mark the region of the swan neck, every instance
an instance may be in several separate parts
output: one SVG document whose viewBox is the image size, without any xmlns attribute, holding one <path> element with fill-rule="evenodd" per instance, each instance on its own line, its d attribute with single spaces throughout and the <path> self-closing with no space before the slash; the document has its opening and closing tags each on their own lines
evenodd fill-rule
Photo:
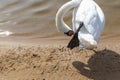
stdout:
<svg viewBox="0 0 120 80">
<path fill-rule="evenodd" d="M 63 19 L 65 14 L 71 9 L 75 7 L 77 5 L 72 1 L 68 1 L 70 2 L 65 3 L 58 11 L 56 15 L 56 25 L 58 29 L 58 31 L 63 32 L 64 33 L 69 31 L 70 30 L 72 29 L 65 23 Z"/>
</svg>

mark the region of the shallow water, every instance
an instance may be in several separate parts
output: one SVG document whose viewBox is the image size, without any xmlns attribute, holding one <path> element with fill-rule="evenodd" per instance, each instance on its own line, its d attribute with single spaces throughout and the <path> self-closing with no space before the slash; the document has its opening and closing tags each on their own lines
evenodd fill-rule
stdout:
<svg viewBox="0 0 120 80">
<path fill-rule="evenodd" d="M 26 39 L 34 40 L 44 38 L 52 38 L 64 36 L 62 34 L 58 33 L 56 28 L 55 25 L 55 17 L 57 10 L 66 2 L 70 0 L 9 0 L 0 0 L 0 37 L 3 38 L 11 39 L 11 38 L 15 40 L 16 39 Z M 114 0 L 116 1 L 110 0 L 97 0 L 96 2 L 100 5 L 104 12 L 106 17 L 106 23 L 104 31 L 102 36 L 106 37 L 111 36 L 109 37 L 115 36 L 119 36 L 120 32 L 120 25 L 119 27 L 120 21 L 120 0 Z M 71 11 L 68 16 L 67 14 L 65 21 L 71 26 Z"/>
</svg>

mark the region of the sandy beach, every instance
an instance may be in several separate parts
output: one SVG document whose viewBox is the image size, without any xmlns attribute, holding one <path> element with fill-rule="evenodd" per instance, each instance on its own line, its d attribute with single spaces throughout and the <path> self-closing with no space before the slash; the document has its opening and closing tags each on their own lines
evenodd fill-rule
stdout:
<svg viewBox="0 0 120 80">
<path fill-rule="evenodd" d="M 100 6 L 105 14 L 106 22 L 105 24 L 105 28 L 102 34 L 100 41 L 98 45 L 98 48 L 93 51 L 91 50 L 80 50 L 77 48 L 70 50 L 66 47 L 70 39 L 70 37 L 68 37 L 58 32 L 55 23 L 55 17 L 58 10 L 62 5 L 69 1 L 70 0 L 10 0 L 12 1 L 5 0 L 1 0 L 0 3 L 0 80 L 120 80 L 120 0 L 95 0 Z M 65 23 L 72 28 L 72 10 L 66 14 L 64 18 Z"/>
<path fill-rule="evenodd" d="M 35 44 L 30 44 L 10 42 L 1 42 L 0 45 L 0 80 L 119 80 L 120 78 L 120 42 L 119 44 L 120 37 L 110 38 L 105 39 L 107 38 L 102 37 L 100 41 L 97 49 L 94 50 L 96 51 L 86 50 L 80 50 L 77 48 L 70 50 L 66 48 L 67 43 L 69 40 L 70 39 L 60 40 L 60 41 L 54 39 L 45 39 L 43 40 L 47 42 L 49 40 L 51 44 L 42 46 L 40 46 L 40 42 L 39 41 L 39 45 Z M 57 43 L 56 43 L 57 41 L 59 42 Z M 53 45 L 54 43 L 54 47 Z"/>
</svg>

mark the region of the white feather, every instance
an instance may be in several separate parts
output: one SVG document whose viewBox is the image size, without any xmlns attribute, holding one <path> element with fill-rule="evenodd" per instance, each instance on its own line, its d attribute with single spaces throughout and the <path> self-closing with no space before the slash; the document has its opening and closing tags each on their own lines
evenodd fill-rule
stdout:
<svg viewBox="0 0 120 80">
<path fill-rule="evenodd" d="M 63 18 L 64 14 L 66 14 L 70 9 L 74 7 L 73 16 L 73 30 L 76 31 L 80 24 L 81 21 L 82 23 L 83 21 L 84 25 L 80 30 L 78 36 L 80 44 L 79 46 L 83 48 L 92 48 L 97 47 L 98 42 L 101 34 L 103 30 L 105 22 L 105 19 L 104 14 L 100 7 L 92 0 L 73 0 L 69 2 L 63 5 L 63 6 L 61 7 L 65 9 L 60 9 L 62 8 L 59 9 L 57 14 L 56 17 L 56 23 L 59 30 L 60 28 L 62 33 L 63 32 L 70 30 L 70 28 L 68 28 L 68 26 L 64 23 Z M 68 7 L 69 4 L 73 6 L 69 7 L 71 6 Z M 66 30 L 64 29 L 67 28 Z"/>
</svg>

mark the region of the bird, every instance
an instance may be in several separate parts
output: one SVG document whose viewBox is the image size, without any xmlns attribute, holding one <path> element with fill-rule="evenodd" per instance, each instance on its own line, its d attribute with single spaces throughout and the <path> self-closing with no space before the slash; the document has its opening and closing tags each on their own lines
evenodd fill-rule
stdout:
<svg viewBox="0 0 120 80">
<path fill-rule="evenodd" d="M 67 2 L 61 6 L 58 10 L 56 14 L 55 23 L 56 21 L 56 26 L 59 32 L 63 33 L 65 35 L 69 36 L 73 36 L 69 43 L 67 47 L 71 49 L 76 48 L 74 47 L 79 47 L 79 49 L 93 49 L 98 47 L 98 43 L 100 39 L 100 37 L 104 29 L 105 23 L 105 16 L 103 11 L 97 3 L 93 0 L 71 0 Z M 73 28 L 72 29 L 66 24 L 64 20 L 64 16 L 69 13 L 70 10 L 73 10 L 72 21 Z"/>
</svg>

